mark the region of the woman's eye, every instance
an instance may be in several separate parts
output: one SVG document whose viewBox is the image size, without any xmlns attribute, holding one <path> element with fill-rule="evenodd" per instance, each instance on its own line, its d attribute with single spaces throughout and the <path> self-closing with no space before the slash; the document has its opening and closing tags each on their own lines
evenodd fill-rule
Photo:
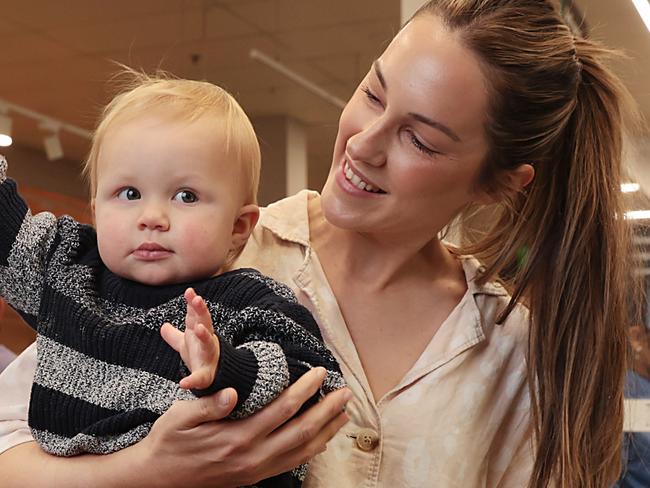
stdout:
<svg viewBox="0 0 650 488">
<path fill-rule="evenodd" d="M 174 195 L 174 200 L 184 203 L 193 203 L 199 200 L 198 199 L 198 198 L 194 192 L 187 190 L 182 190 L 178 192 L 177 192 L 175 196 Z"/>
<path fill-rule="evenodd" d="M 117 195 L 118 200 L 119 199 L 128 200 L 136 200 L 141 198 L 141 194 L 140 193 L 137 189 L 132 187 L 122 189 Z"/>
<path fill-rule="evenodd" d="M 380 99 L 366 86 L 362 86 L 362 90 L 365 94 L 368 99 L 371 103 L 382 105 L 382 103 Z"/>
<path fill-rule="evenodd" d="M 432 149 L 431 149 L 423 144 L 413 133 L 410 134 L 411 142 L 416 149 L 425 154 L 429 156 L 440 154 L 439 152 Z"/>
</svg>

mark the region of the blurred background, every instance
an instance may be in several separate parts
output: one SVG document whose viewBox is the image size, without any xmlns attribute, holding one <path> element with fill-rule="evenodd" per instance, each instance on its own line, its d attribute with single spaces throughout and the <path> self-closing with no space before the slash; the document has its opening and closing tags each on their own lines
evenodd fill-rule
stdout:
<svg viewBox="0 0 650 488">
<path fill-rule="evenodd" d="M 263 165 L 260 200 L 263 205 L 304 188 L 320 189 L 328 173 L 339 114 L 346 100 L 403 22 L 423 2 L 419 0 L 229 0 L 62 0 L 58 1 L 0 0 L 0 133 L 9 131 L 14 143 L 0 150 L 10 161 L 10 175 L 16 178 L 34 210 L 48 209 L 58 214 L 68 213 L 82 220 L 89 220 L 86 186 L 80 176 L 80 166 L 89 149 L 89 138 L 101 109 L 114 93 L 110 78 L 118 70 L 115 61 L 150 72 L 160 68 L 180 77 L 208 80 L 226 88 L 235 96 L 252 119 L 262 145 Z M 612 63 L 624 80 L 645 115 L 650 121 L 650 32 L 634 3 L 647 5 L 647 0 L 579 0 L 563 4 L 574 28 L 626 54 Z M 639 273 L 650 274 L 650 236 L 644 231 L 650 208 L 644 197 L 650 193 L 650 133 L 632 135 L 626 162 L 630 170 L 629 186 L 624 188 L 630 211 L 649 211 L 634 214 L 639 250 L 638 261 L 630 264 Z M 0 321 L 0 344 L 17 353 L 34 339 L 29 329 L 17 325 L 19 319 L 6 310 Z"/>
</svg>

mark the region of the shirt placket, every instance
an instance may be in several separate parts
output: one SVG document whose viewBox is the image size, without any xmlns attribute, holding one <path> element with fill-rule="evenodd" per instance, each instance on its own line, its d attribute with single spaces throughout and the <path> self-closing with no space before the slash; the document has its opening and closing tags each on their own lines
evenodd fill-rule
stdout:
<svg viewBox="0 0 650 488">
<path fill-rule="evenodd" d="M 341 430 L 347 441 L 346 448 L 354 450 L 352 456 L 360 471 L 367 473 L 362 483 L 355 486 L 373 488 L 378 485 L 383 448 L 380 412 L 375 403 L 359 358 L 337 302 L 317 258 L 311 248 L 307 248 L 304 263 L 294 276 L 294 281 L 301 293 L 305 295 L 309 303 L 308 307 L 317 318 L 325 341 L 335 355 L 347 375 L 349 386 L 354 394 L 354 398 L 348 406 L 347 412 L 351 420 Z"/>
</svg>

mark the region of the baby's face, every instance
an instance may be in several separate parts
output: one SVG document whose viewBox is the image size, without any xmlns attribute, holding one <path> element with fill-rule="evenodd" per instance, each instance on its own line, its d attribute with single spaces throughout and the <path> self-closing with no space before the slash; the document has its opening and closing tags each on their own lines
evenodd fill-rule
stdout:
<svg viewBox="0 0 650 488">
<path fill-rule="evenodd" d="M 106 266 L 117 275 L 145 284 L 159 285 L 185 282 L 209 277 L 218 273 L 233 246 L 233 230 L 243 203 L 238 163 L 230 160 L 225 149 L 225 136 L 220 122 L 204 117 L 192 122 L 181 120 L 175 123 L 173 116 L 161 114 L 143 114 L 124 123 L 117 122 L 107 132 L 101 146 L 97 164 L 97 189 L 93 204 L 99 251 Z"/>
</svg>

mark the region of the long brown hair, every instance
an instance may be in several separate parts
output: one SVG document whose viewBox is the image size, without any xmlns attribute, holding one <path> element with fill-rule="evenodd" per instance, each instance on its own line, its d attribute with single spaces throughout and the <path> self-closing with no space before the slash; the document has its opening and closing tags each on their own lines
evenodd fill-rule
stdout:
<svg viewBox="0 0 650 488">
<path fill-rule="evenodd" d="M 463 251 L 474 254 L 488 265 L 481 281 L 507 275 L 513 298 L 499 319 L 504 320 L 517 301 L 525 301 L 531 312 L 528 363 L 535 432 L 536 456 L 529 487 L 542 488 L 552 483 L 560 487 L 599 488 L 608 486 L 620 473 L 626 340 L 625 330 L 629 317 L 629 231 L 625 223 L 620 192 L 623 125 L 627 91 L 602 61 L 609 51 L 592 42 L 574 36 L 552 4 L 541 0 L 432 0 L 414 15 L 437 15 L 479 59 L 490 88 L 490 105 L 486 130 L 491 145 L 479 183 L 503 197 L 503 211 L 486 237 Z M 503 174 L 526 162 L 535 168 L 534 181 L 522 192 L 505 192 Z"/>
</svg>

